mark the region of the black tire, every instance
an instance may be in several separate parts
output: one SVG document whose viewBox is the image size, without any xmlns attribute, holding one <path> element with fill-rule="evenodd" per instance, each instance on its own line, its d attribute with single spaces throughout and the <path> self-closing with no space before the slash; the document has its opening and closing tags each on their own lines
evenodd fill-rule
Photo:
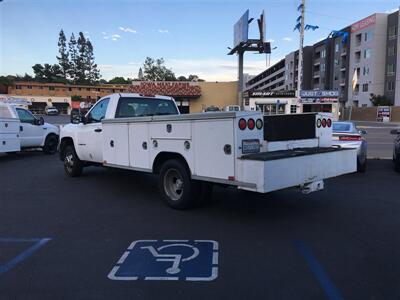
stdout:
<svg viewBox="0 0 400 300">
<path fill-rule="evenodd" d="M 360 163 L 357 159 L 357 172 L 361 173 L 365 173 L 367 168 L 367 160 L 366 157 L 363 163 Z"/>
<path fill-rule="evenodd" d="M 193 207 L 196 203 L 196 197 L 194 197 L 196 189 L 196 183 L 191 180 L 189 171 L 186 166 L 181 160 L 176 159 L 172 159 L 165 162 L 161 167 L 159 175 L 159 188 L 162 195 L 167 205 L 175 209 L 182 210 L 187 209 Z"/>
<path fill-rule="evenodd" d="M 57 135 L 53 134 L 49 134 L 46 138 L 45 143 L 43 147 L 43 152 L 46 154 L 52 155 L 56 153 L 57 152 L 58 144 L 59 139 Z"/>
<path fill-rule="evenodd" d="M 74 145 L 67 145 L 63 151 L 63 155 L 64 169 L 66 174 L 70 177 L 77 177 L 81 175 L 83 170 L 84 165 L 83 163 L 78 157 L 73 146 Z"/>
<path fill-rule="evenodd" d="M 394 161 L 394 167 L 395 171 L 400 173 L 400 154 L 397 154 L 397 155 Z"/>
</svg>

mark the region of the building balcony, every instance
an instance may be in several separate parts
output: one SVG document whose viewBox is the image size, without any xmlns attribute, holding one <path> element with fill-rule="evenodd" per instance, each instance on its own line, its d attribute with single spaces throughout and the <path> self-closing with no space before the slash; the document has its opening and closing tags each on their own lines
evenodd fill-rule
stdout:
<svg viewBox="0 0 400 300">
<path fill-rule="evenodd" d="M 347 71 L 346 70 L 346 66 L 341 66 L 341 67 L 340 71 L 343 72 Z"/>
<path fill-rule="evenodd" d="M 320 78 L 320 74 L 314 74 L 313 78 Z"/>
<path fill-rule="evenodd" d="M 343 57 L 347 55 L 347 50 L 343 50 L 341 54 L 342 58 Z"/>
<path fill-rule="evenodd" d="M 314 66 L 318 66 L 322 63 L 319 61 L 315 61 L 314 64 Z"/>
</svg>

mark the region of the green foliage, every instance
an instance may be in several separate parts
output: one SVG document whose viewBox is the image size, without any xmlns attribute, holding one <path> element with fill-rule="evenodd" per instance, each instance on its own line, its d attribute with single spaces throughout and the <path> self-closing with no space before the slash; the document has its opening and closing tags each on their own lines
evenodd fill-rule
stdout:
<svg viewBox="0 0 400 300">
<path fill-rule="evenodd" d="M 71 98 L 72 101 L 77 101 L 82 102 L 84 100 L 82 96 L 78 95 L 72 95 Z"/>
<path fill-rule="evenodd" d="M 370 95 L 370 100 L 374 106 L 391 106 L 394 104 L 386 97 L 388 96 L 382 95 L 376 95 L 372 93 Z"/>
<path fill-rule="evenodd" d="M 164 59 L 162 58 L 158 59 L 154 59 L 149 57 L 147 57 L 145 61 L 143 66 L 144 72 L 144 79 L 150 81 L 175 81 L 176 79 L 175 74 L 169 69 L 164 66 Z"/>
<path fill-rule="evenodd" d="M 59 51 L 60 56 L 55 56 L 58 60 L 59 64 L 63 77 L 64 81 L 66 81 L 70 68 L 69 53 L 67 49 L 65 33 L 64 35 L 62 28 L 59 34 L 59 39 L 58 43 Z"/>
<path fill-rule="evenodd" d="M 28 75 L 31 79 L 37 81 L 41 82 L 56 83 L 65 83 L 65 79 L 64 74 L 60 66 L 61 65 L 56 64 L 52 65 L 48 64 L 40 65 L 42 64 L 36 64 L 32 67 L 34 72 L 35 77 L 34 78 Z M 27 79 L 24 79 L 24 81 L 30 81 L 28 77 Z M 27 74 L 25 74 L 26 78 Z"/>
<path fill-rule="evenodd" d="M 7 85 L 12 85 L 15 79 L 15 77 L 13 76 L 0 76 L 0 84 L 3 84 L 9 86 Z"/>
</svg>

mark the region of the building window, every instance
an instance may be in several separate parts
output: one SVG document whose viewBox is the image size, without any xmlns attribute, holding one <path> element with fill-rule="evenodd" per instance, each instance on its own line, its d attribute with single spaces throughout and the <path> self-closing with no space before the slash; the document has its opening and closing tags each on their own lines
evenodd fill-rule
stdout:
<svg viewBox="0 0 400 300">
<path fill-rule="evenodd" d="M 358 94 L 359 92 L 359 84 L 356 84 L 354 91 L 354 94 Z"/>
<path fill-rule="evenodd" d="M 395 82 L 393 81 L 388 81 L 387 84 L 387 90 L 390 91 L 394 91 L 395 86 Z"/>
<path fill-rule="evenodd" d="M 373 35 L 372 31 L 367 31 L 369 32 L 365 32 L 365 42 L 369 42 L 372 41 Z"/>
<path fill-rule="evenodd" d="M 324 48 L 321 52 L 321 58 L 325 58 L 326 56 L 326 51 Z"/>
<path fill-rule="evenodd" d="M 363 75 L 365 76 L 369 75 L 369 67 L 365 67 L 364 65 L 363 70 Z"/>
<path fill-rule="evenodd" d="M 334 63 L 335 65 L 339 65 L 339 59 L 334 59 Z"/>
<path fill-rule="evenodd" d="M 368 92 L 368 84 L 363 84 L 362 89 L 363 92 Z"/>
<path fill-rule="evenodd" d="M 388 56 L 394 56 L 396 52 L 396 49 L 394 45 L 390 46 L 388 48 Z"/>
<path fill-rule="evenodd" d="M 389 39 L 393 39 L 397 37 L 398 29 L 398 27 L 396 26 L 391 26 L 390 28 L 389 26 L 388 35 Z"/>
<path fill-rule="evenodd" d="M 371 56 L 372 51 L 369 47 L 368 49 L 365 49 L 364 52 L 364 57 L 365 59 L 369 59 Z"/>
<path fill-rule="evenodd" d="M 39 86 L 38 88 L 42 90 L 43 88 L 43 86 Z"/>
<path fill-rule="evenodd" d="M 387 67 L 387 75 L 389 76 L 393 76 L 395 73 L 395 65 L 393 64 L 388 64 Z"/>
<path fill-rule="evenodd" d="M 86 91 L 90 91 L 90 88 L 86 88 Z"/>
<path fill-rule="evenodd" d="M 124 92 L 124 90 L 122 89 L 120 89 L 120 92 Z"/>
<path fill-rule="evenodd" d="M 100 88 L 97 88 L 96 91 L 100 92 Z"/>
<path fill-rule="evenodd" d="M 48 89 L 51 90 L 55 90 L 54 86 L 49 86 Z"/>
<path fill-rule="evenodd" d="M 15 88 L 15 89 L 20 90 L 21 88 L 21 86 L 20 85 L 16 85 Z"/>
<path fill-rule="evenodd" d="M 321 64 L 321 72 L 325 72 L 325 64 Z"/>
<path fill-rule="evenodd" d="M 290 113 L 293 114 L 297 113 L 297 106 L 295 105 L 291 105 L 290 108 Z"/>
<path fill-rule="evenodd" d="M 339 45 L 337 42 L 335 45 L 335 53 L 338 53 L 339 51 Z"/>
<path fill-rule="evenodd" d="M 69 86 L 68 91 L 72 91 L 72 87 L 70 87 Z"/>
<path fill-rule="evenodd" d="M 361 69 L 360 68 L 356 68 L 355 70 L 357 73 L 357 78 L 361 77 L 360 76 Z"/>
<path fill-rule="evenodd" d="M 356 37 L 356 46 L 359 46 L 361 44 L 362 38 L 362 34 L 360 33 L 361 34 L 357 34 Z"/>
<path fill-rule="evenodd" d="M 28 85 L 27 87 L 28 89 L 32 89 L 32 85 Z"/>
<path fill-rule="evenodd" d="M 356 53 L 355 51 L 355 62 L 358 63 L 360 62 L 361 58 L 361 51 L 357 51 Z"/>
<path fill-rule="evenodd" d="M 81 91 L 81 87 L 78 87 L 78 90 Z"/>
</svg>

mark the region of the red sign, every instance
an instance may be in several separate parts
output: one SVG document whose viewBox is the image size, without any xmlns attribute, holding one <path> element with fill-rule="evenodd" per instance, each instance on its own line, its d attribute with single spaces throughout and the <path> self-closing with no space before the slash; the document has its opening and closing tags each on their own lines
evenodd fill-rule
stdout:
<svg viewBox="0 0 400 300">
<path fill-rule="evenodd" d="M 376 20 L 376 15 L 374 14 L 358 22 L 353 24 L 351 27 L 351 32 L 354 33 L 361 30 L 366 28 L 374 24 L 375 24 Z"/>
<path fill-rule="evenodd" d="M 199 85 L 195 82 L 172 82 L 160 81 L 156 82 L 148 81 L 144 81 L 140 82 L 133 82 L 129 89 L 129 92 L 133 93 L 165 95 L 174 97 L 201 97 L 201 89 Z"/>
</svg>

